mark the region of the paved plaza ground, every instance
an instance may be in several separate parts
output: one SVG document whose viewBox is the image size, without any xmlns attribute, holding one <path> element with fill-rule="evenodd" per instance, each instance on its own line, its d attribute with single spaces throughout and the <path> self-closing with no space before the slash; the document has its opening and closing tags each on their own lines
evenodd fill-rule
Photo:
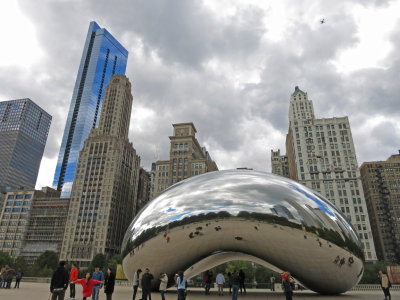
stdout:
<svg viewBox="0 0 400 300">
<path fill-rule="evenodd" d="M 0 289 L 0 300 L 49 300 L 49 284 L 45 283 L 41 283 L 21 282 L 21 289 Z M 348 300 L 378 300 L 383 299 L 383 295 L 382 291 L 356 291 L 348 292 L 344 294 L 336 296 L 324 296 L 308 291 L 303 291 L 301 292 L 295 292 L 294 300 L 318 299 L 329 300 L 335 299 Z M 238 299 L 252 300 L 255 299 L 276 300 L 285 299 L 281 292 L 270 292 L 266 290 L 258 290 L 249 290 L 247 294 L 239 295 Z M 231 299 L 231 296 L 226 293 L 224 296 L 218 296 L 215 290 L 213 290 L 211 295 L 206 296 L 201 289 L 191 289 L 188 294 L 187 300 L 212 300 Z M 113 295 L 113 300 L 132 300 L 132 287 L 116 286 L 116 289 Z M 177 300 L 177 294 L 172 290 L 166 294 L 166 300 Z M 400 291 L 392 291 L 392 300 L 400 299 Z M 82 288 L 77 285 L 77 295 L 76 299 L 82 299 Z M 160 294 L 156 292 L 157 293 L 152 294 L 152 300 L 161 300 Z M 106 300 L 105 293 L 101 290 L 100 299 L 98 300 Z M 67 292 L 65 299 L 69 299 L 69 289 Z M 141 292 L 135 299 L 140 299 Z"/>
</svg>

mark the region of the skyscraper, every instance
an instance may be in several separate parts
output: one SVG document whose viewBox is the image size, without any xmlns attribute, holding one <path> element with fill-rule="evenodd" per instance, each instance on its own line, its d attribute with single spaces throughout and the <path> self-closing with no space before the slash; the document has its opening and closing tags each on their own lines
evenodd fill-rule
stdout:
<svg viewBox="0 0 400 300">
<path fill-rule="evenodd" d="M 35 187 L 37 177 L 47 138 L 52 117 L 31 100 L 27 99 L 23 99 L 0 102 L 0 192 L 4 191 L 9 188 L 13 189 L 24 188 L 31 189 Z"/>
<path fill-rule="evenodd" d="M 110 257 L 120 252 L 121 243 L 125 232 L 133 218 L 137 201 L 140 163 L 140 159 L 128 138 L 132 102 L 131 85 L 128 79 L 123 75 L 116 75 L 111 78 L 109 85 L 106 87 L 103 107 L 98 128 L 92 129 L 80 152 L 74 181 L 72 189 L 68 218 L 60 258 L 78 262 L 80 266 L 88 266 L 95 254 L 102 253 Z"/>
<path fill-rule="evenodd" d="M 154 183 L 154 189 L 153 196 L 155 197 L 170 186 L 180 181 L 193 176 L 209 172 L 219 170 L 216 164 L 212 159 L 205 147 L 201 147 L 195 136 L 197 131 L 193 123 L 183 123 L 173 124 L 174 132 L 173 136 L 170 136 L 170 159 L 165 161 L 156 161 L 156 171 Z"/>
<path fill-rule="evenodd" d="M 62 191 L 61 198 L 69 198 L 74 177 L 79 152 L 82 148 L 85 141 L 89 134 L 91 129 L 97 127 L 103 99 L 104 89 L 109 82 L 110 78 L 115 74 L 125 74 L 128 55 L 128 51 L 105 29 L 100 27 L 96 22 L 91 22 L 89 28 L 76 80 L 68 115 L 60 150 L 54 178 L 53 185 L 58 190 Z"/>
<path fill-rule="evenodd" d="M 289 177 L 315 190 L 333 202 L 342 212 L 357 230 L 363 246 L 366 260 L 375 261 L 376 257 L 371 228 L 358 167 L 354 145 L 351 133 L 349 121 L 347 117 L 315 119 L 313 102 L 308 99 L 308 95 L 297 87 L 291 96 L 289 112 L 289 128 L 286 138 L 286 157 L 281 155 L 279 149 L 275 156 L 271 156 L 272 165 L 274 165 L 273 159 L 279 158 L 279 162 L 287 160 Z"/>
<path fill-rule="evenodd" d="M 362 182 L 365 193 L 365 198 L 367 205 L 368 213 L 370 218 L 374 241 L 378 259 L 397 263 L 400 263 L 400 209 L 399 205 L 400 201 L 400 153 L 391 156 L 385 161 L 364 162 L 360 168 Z"/>
</svg>

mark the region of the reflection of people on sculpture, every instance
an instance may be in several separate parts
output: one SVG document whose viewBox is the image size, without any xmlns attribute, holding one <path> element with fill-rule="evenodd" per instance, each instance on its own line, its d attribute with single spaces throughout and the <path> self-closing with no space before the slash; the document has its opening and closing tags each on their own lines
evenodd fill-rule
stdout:
<svg viewBox="0 0 400 300">
<path fill-rule="evenodd" d="M 223 295 L 223 286 L 225 282 L 225 278 L 223 274 L 222 273 L 218 273 L 216 277 L 216 283 L 218 287 L 218 295 Z"/>
<path fill-rule="evenodd" d="M 382 289 L 384 293 L 385 298 L 383 299 L 387 300 L 391 300 L 391 298 L 390 291 L 389 290 L 391 286 L 391 282 L 389 280 L 388 276 L 381 271 L 383 270 L 379 270 L 379 273 L 378 278 Z"/>
<path fill-rule="evenodd" d="M 353 257 L 349 257 L 348 260 L 348 265 L 351 266 L 354 262 L 354 261 Z"/>
<path fill-rule="evenodd" d="M 286 300 L 292 300 L 294 286 L 294 282 L 291 280 L 291 276 L 289 272 L 285 272 L 282 276 L 282 288 L 286 298 Z"/>
<path fill-rule="evenodd" d="M 205 294 L 208 295 L 210 294 L 210 290 L 212 279 L 212 272 L 210 271 L 206 271 L 204 275 L 204 279 L 203 277 L 205 284 Z"/>
<path fill-rule="evenodd" d="M 242 295 L 242 288 L 244 291 L 245 294 L 246 292 L 246 288 L 244 283 L 245 281 L 245 274 L 243 270 L 241 270 L 239 271 L 240 285 L 240 292 Z"/>
<path fill-rule="evenodd" d="M 344 257 L 340 259 L 339 267 L 340 266 L 341 267 L 345 262 L 345 258 Z"/>
<path fill-rule="evenodd" d="M 340 260 L 340 256 L 338 254 L 333 262 L 336 264 L 338 264 Z"/>
<path fill-rule="evenodd" d="M 229 291 L 230 295 L 232 292 L 232 286 L 233 276 L 230 271 L 229 273 L 228 271 L 227 275 L 228 277 Z"/>
<path fill-rule="evenodd" d="M 270 282 L 270 289 L 271 291 L 275 291 L 275 283 L 276 279 L 274 275 L 272 274 L 271 273 Z"/>
</svg>

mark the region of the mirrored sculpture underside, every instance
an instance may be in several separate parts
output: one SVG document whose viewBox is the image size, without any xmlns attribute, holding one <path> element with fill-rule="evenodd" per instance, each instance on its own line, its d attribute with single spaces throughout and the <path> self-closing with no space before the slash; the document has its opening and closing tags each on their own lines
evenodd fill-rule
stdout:
<svg viewBox="0 0 400 300">
<path fill-rule="evenodd" d="M 222 263 L 234 260 L 249 260 L 276 270 L 290 271 L 295 279 L 310 289 L 320 293 L 342 293 L 352 288 L 361 279 L 363 271 L 363 255 L 357 233 L 340 212 L 330 201 L 311 190 L 289 179 L 268 173 L 245 170 L 232 170 L 208 173 L 187 179 L 171 187 L 149 203 L 135 218 L 126 232 L 123 244 L 123 268 L 128 279 L 132 280 L 134 272 L 139 268 L 149 268 L 156 278 L 161 271 L 167 273 L 171 284 L 175 273 L 182 269 L 189 278 Z M 154 289 L 158 284 L 158 280 L 154 280 Z"/>
</svg>

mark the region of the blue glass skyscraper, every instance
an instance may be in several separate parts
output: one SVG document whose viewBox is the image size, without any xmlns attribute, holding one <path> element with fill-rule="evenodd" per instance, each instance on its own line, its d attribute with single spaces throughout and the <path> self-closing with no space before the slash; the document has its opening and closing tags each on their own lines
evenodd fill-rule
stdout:
<svg viewBox="0 0 400 300">
<path fill-rule="evenodd" d="M 97 127 L 101 110 L 104 90 L 112 75 L 117 74 L 121 74 L 125 75 L 128 55 L 128 51 L 105 29 L 100 27 L 96 22 L 91 22 L 89 28 L 81 60 L 75 85 L 70 106 L 54 177 L 53 186 L 62 191 L 61 198 L 68 198 L 70 195 L 79 153 L 83 146 L 85 141 L 89 134 L 91 129 Z"/>
<path fill-rule="evenodd" d="M 4 192 L 10 189 L 21 189 L 19 188 L 31 189 L 35 187 L 39 169 L 45 146 L 51 122 L 52 117 L 29 98 L 0 102 L 0 192 Z"/>
</svg>

